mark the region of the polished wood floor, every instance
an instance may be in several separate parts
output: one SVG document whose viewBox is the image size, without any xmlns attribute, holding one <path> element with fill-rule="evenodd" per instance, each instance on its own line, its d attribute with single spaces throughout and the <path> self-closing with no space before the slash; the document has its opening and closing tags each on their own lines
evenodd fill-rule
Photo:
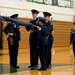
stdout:
<svg viewBox="0 0 75 75">
<path fill-rule="evenodd" d="M 19 67 L 20 65 L 20 69 L 10 69 L 9 64 L 9 55 L 8 50 L 0 50 L 0 75 L 75 75 L 75 68 L 73 55 L 70 53 L 70 48 L 68 47 L 61 47 L 57 48 L 53 48 L 52 63 L 52 68 L 50 69 L 45 70 L 47 71 L 42 71 L 32 70 L 28 68 L 30 56 L 29 58 L 29 49 L 19 49 L 18 62 Z"/>
</svg>

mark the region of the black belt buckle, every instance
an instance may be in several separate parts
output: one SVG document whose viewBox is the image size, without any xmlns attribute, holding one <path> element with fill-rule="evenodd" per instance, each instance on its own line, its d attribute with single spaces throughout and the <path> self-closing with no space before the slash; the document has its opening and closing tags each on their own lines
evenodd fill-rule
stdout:
<svg viewBox="0 0 75 75">
<path fill-rule="evenodd" d="M 48 37 L 41 37 L 44 39 L 48 39 Z"/>
</svg>

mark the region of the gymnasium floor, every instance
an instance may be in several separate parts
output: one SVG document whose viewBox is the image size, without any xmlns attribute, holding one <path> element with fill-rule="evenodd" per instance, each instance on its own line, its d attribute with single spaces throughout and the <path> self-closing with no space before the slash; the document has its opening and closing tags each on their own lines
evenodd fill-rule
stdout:
<svg viewBox="0 0 75 75">
<path fill-rule="evenodd" d="M 57 48 L 54 48 L 52 58 L 52 68 L 50 69 L 45 70 L 47 71 L 38 71 L 33 69 L 29 69 L 28 67 L 29 63 L 29 57 L 30 59 L 29 54 L 29 50 L 27 49 L 19 49 L 18 64 L 20 67 L 20 69 L 10 69 L 9 64 L 9 59 L 8 50 L 0 50 L 0 75 L 75 75 L 75 64 L 72 62 L 74 62 L 73 57 L 74 56 L 70 54 L 70 50 L 69 47 L 61 47 Z"/>
</svg>

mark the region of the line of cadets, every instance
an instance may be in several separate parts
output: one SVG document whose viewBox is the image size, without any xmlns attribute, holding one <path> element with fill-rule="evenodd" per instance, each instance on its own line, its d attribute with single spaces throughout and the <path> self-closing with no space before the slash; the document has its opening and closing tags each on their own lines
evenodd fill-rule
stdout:
<svg viewBox="0 0 75 75">
<path fill-rule="evenodd" d="M 39 13 L 40 12 L 34 9 L 31 10 L 33 19 L 29 21 L 31 22 L 29 23 L 31 23 L 36 26 L 26 27 L 24 28 L 28 31 L 31 31 L 29 39 L 30 49 L 30 66 L 27 67 L 30 68 L 37 68 L 38 66 L 38 55 L 40 58 L 41 65 L 40 69 L 37 70 L 47 70 L 45 69 L 53 67 L 51 65 L 51 50 L 53 42 L 53 37 L 52 33 L 53 29 L 53 25 L 50 21 L 50 16 L 52 15 L 48 12 L 43 12 L 44 17 L 37 17 Z M 7 36 L 8 34 L 8 40 L 7 38 L 8 42 L 9 51 L 10 61 L 10 67 L 13 68 L 19 68 L 19 66 L 17 66 L 17 64 L 18 51 L 20 36 L 19 25 L 15 24 L 16 23 L 9 22 L 6 26 L 3 31 L 4 31 Z M 18 18 L 18 14 L 15 14 L 10 17 L 11 18 L 16 19 Z"/>
<path fill-rule="evenodd" d="M 32 30 L 31 31 L 29 39 L 30 47 L 30 66 L 27 67 L 30 68 L 34 68 L 32 67 L 37 68 L 38 66 L 38 55 L 40 58 L 41 65 L 40 69 L 37 70 L 46 70 L 47 68 L 51 68 L 52 67 L 51 64 L 51 50 L 53 42 L 53 34 L 52 36 L 53 26 L 51 22 L 50 23 L 50 18 L 51 14 L 48 12 L 43 12 L 44 18 L 42 17 L 37 17 L 39 13 L 39 11 L 33 9 L 32 11 L 31 9 L 33 19 L 29 21 L 31 22 L 29 23 L 33 23 L 31 24 L 38 26 L 36 27 L 26 27 L 27 32 L 28 31 Z"/>
</svg>

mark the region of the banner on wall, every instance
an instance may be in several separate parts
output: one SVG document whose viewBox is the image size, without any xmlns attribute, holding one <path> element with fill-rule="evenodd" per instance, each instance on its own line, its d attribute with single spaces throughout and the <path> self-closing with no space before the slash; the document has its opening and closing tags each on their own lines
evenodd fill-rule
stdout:
<svg viewBox="0 0 75 75">
<path fill-rule="evenodd" d="M 61 6 L 70 7 L 70 1 L 68 1 L 58 0 L 58 5 Z"/>
<path fill-rule="evenodd" d="M 58 0 L 52 0 L 52 5 L 58 5 Z"/>
<path fill-rule="evenodd" d="M 52 4 L 52 0 L 44 0 L 45 4 Z"/>
</svg>

